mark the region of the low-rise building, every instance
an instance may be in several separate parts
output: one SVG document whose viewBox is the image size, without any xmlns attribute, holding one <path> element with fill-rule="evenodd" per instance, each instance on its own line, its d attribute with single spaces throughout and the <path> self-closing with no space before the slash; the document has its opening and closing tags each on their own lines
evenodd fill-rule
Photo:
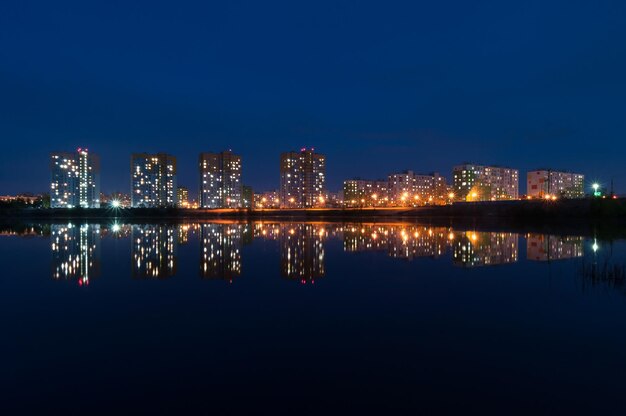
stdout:
<svg viewBox="0 0 626 416">
<path fill-rule="evenodd" d="M 550 169 L 541 169 L 527 172 L 527 195 L 532 198 L 583 198 L 585 194 L 584 189 L 584 175 L 570 172 L 549 170 Z"/>
<path fill-rule="evenodd" d="M 478 165 L 466 163 L 453 167 L 453 192 L 455 200 L 466 201 L 514 200 L 519 198 L 519 171 L 508 167 Z"/>
<path fill-rule="evenodd" d="M 343 197 L 344 205 L 348 207 L 361 207 L 365 206 L 369 207 L 386 205 L 387 196 L 387 181 L 383 180 L 367 180 L 356 178 L 355 179 L 345 180 L 343 186 Z"/>
</svg>

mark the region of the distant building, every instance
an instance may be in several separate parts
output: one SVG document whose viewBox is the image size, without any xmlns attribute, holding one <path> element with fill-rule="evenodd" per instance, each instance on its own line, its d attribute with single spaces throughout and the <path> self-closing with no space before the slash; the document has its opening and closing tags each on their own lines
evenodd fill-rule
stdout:
<svg viewBox="0 0 626 416">
<path fill-rule="evenodd" d="M 80 148 L 75 152 L 56 152 L 51 154 L 51 182 L 50 203 L 52 208 L 70 208 L 79 206 L 85 208 L 100 208 L 100 166 L 98 156 L 87 151 L 89 150 Z"/>
<path fill-rule="evenodd" d="M 110 206 L 114 204 L 121 208 L 126 208 L 131 207 L 131 197 L 129 194 L 120 192 L 114 192 L 108 195 L 103 193 L 100 194 L 100 202 L 101 206 Z"/>
<path fill-rule="evenodd" d="M 132 207 L 172 207 L 176 205 L 177 201 L 177 169 L 175 157 L 164 153 L 151 154 L 143 153 L 137 153 L 132 155 L 131 160 L 131 201 Z"/>
<path fill-rule="evenodd" d="M 0 196 L 0 203 L 22 202 L 27 205 L 33 205 L 42 199 L 44 197 L 41 195 L 20 194 L 16 195 L 4 195 Z"/>
<path fill-rule="evenodd" d="M 185 187 L 180 187 L 180 185 L 177 189 L 177 206 L 183 208 L 188 208 L 190 204 L 189 203 L 189 192 L 187 188 Z"/>
<path fill-rule="evenodd" d="M 344 206 L 343 202 L 344 204 L 343 190 L 341 190 L 337 192 L 327 192 L 325 204 L 326 207 L 330 207 L 339 208 Z"/>
<path fill-rule="evenodd" d="M 200 181 L 200 206 L 203 208 L 240 208 L 242 205 L 242 195 L 241 172 L 242 168 L 240 156 L 234 154 L 230 151 L 224 151 L 220 153 L 201 153 L 199 159 Z"/>
<path fill-rule="evenodd" d="M 453 191 L 456 200 L 471 201 L 508 200 L 518 199 L 519 195 L 519 170 L 504 167 L 476 165 L 474 164 L 463 164 L 453 167 Z"/>
<path fill-rule="evenodd" d="M 254 198 L 255 196 L 253 190 L 253 188 L 249 186 L 243 185 L 242 188 L 242 205 L 240 205 L 244 208 L 251 208 L 253 207 L 255 202 Z"/>
<path fill-rule="evenodd" d="M 584 187 L 584 175 L 575 173 L 549 170 L 535 170 L 527 172 L 527 195 L 536 198 L 554 197 L 571 198 L 583 198 L 585 194 Z"/>
<path fill-rule="evenodd" d="M 365 206 L 369 207 L 385 205 L 387 198 L 388 180 L 365 180 L 356 178 L 344 181 L 343 188 L 343 197 L 344 205 L 348 207 L 358 207 Z"/>
<path fill-rule="evenodd" d="M 303 148 L 298 152 L 292 151 L 281 154 L 280 167 L 280 205 L 284 208 L 307 208 L 325 205 L 325 181 L 326 169 L 325 156 L 314 152 L 314 149 L 307 149 Z"/>
<path fill-rule="evenodd" d="M 273 190 L 274 191 L 269 191 L 261 193 L 256 193 L 254 196 L 254 204 L 255 208 L 280 208 L 280 202 L 279 191 Z"/>
<path fill-rule="evenodd" d="M 390 205 L 400 205 L 398 206 L 411 205 L 436 204 L 445 203 L 448 197 L 448 187 L 445 178 L 438 173 L 422 174 L 417 174 L 409 170 L 404 172 L 388 175 L 387 193 Z"/>
</svg>

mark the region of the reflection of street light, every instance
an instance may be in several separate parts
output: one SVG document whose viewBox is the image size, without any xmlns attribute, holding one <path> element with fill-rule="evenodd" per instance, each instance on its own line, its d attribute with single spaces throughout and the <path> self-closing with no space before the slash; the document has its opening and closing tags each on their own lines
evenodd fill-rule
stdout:
<svg viewBox="0 0 626 416">
<path fill-rule="evenodd" d="M 592 249 L 595 254 L 599 249 L 599 245 L 598 245 L 596 240 L 594 238 L 594 243 L 592 245 Z"/>
</svg>

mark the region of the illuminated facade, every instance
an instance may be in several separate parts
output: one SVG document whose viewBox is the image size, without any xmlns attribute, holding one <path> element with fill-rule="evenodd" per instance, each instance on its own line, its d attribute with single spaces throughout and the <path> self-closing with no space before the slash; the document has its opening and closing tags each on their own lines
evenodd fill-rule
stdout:
<svg viewBox="0 0 626 416">
<path fill-rule="evenodd" d="M 568 172 L 562 172 L 550 170 L 536 170 L 527 172 L 527 195 L 534 198 L 544 198 L 553 196 L 559 198 L 582 198 L 585 196 L 584 185 L 584 175 Z"/>
<path fill-rule="evenodd" d="M 187 188 L 185 187 L 178 187 L 177 190 L 177 206 L 183 208 L 188 208 L 189 206 L 189 192 Z"/>
<path fill-rule="evenodd" d="M 325 193 L 326 169 L 325 156 L 314 152 L 314 149 L 303 149 L 299 152 L 292 151 L 281 154 L 280 165 L 280 206 L 283 208 L 310 208 L 324 205 L 325 201 Z"/>
<path fill-rule="evenodd" d="M 275 190 L 273 191 L 269 191 L 261 193 L 254 194 L 254 204 L 255 208 L 280 208 L 280 200 L 279 191 Z"/>
<path fill-rule="evenodd" d="M 410 170 L 389 175 L 387 188 L 388 192 L 389 204 L 398 206 L 415 205 L 436 204 L 445 203 L 448 195 L 448 187 L 445 178 L 438 173 L 424 174 L 417 174 Z"/>
<path fill-rule="evenodd" d="M 360 207 L 365 206 L 370 207 L 386 205 L 387 197 L 387 186 L 388 184 L 386 180 L 365 180 L 356 178 L 344 181 L 343 188 L 343 197 L 344 205 L 348 207 Z"/>
<path fill-rule="evenodd" d="M 465 201 L 515 200 L 519 198 L 519 170 L 504 167 L 476 165 L 474 164 L 464 164 L 453 167 L 453 191 L 456 200 Z"/>
<path fill-rule="evenodd" d="M 100 272 L 100 226 L 97 224 L 90 224 L 74 225 L 70 223 L 66 225 L 52 224 L 50 234 L 52 258 L 52 278 L 55 280 L 77 280 L 79 285 L 88 285 L 92 279 L 99 276 Z"/>
<path fill-rule="evenodd" d="M 131 160 L 131 203 L 132 207 L 172 207 L 177 205 L 177 176 L 176 157 L 162 153 L 155 154 L 137 153 L 132 155 Z"/>
<path fill-rule="evenodd" d="M 200 183 L 200 207 L 205 208 L 242 208 L 241 157 L 229 151 L 225 151 L 220 153 L 201 153 L 199 159 Z"/>
<path fill-rule="evenodd" d="M 75 152 L 56 152 L 51 154 L 51 177 L 50 204 L 52 208 L 71 208 L 75 207 L 100 208 L 100 166 L 98 156 L 87 151 L 89 150 L 80 148 Z"/>
</svg>

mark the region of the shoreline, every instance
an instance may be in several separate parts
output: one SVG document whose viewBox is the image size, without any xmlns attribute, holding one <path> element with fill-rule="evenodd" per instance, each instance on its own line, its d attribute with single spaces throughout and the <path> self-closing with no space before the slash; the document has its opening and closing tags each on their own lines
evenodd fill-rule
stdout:
<svg viewBox="0 0 626 416">
<path fill-rule="evenodd" d="M 586 199 L 582 200 L 554 201 L 512 201 L 473 203 L 459 203 L 451 205 L 410 208 L 366 209 L 235 210 L 167 209 L 26 209 L 0 211 L 0 224 L 6 227 L 36 223 L 56 223 L 70 221 L 82 223 L 93 223 L 168 224 L 222 222 L 226 223 L 263 221 L 270 222 L 299 222 L 385 224 L 415 224 L 481 231 L 506 231 L 522 233 L 539 233 L 559 235 L 581 235 L 606 239 L 626 238 L 626 200 L 610 200 Z"/>
</svg>

